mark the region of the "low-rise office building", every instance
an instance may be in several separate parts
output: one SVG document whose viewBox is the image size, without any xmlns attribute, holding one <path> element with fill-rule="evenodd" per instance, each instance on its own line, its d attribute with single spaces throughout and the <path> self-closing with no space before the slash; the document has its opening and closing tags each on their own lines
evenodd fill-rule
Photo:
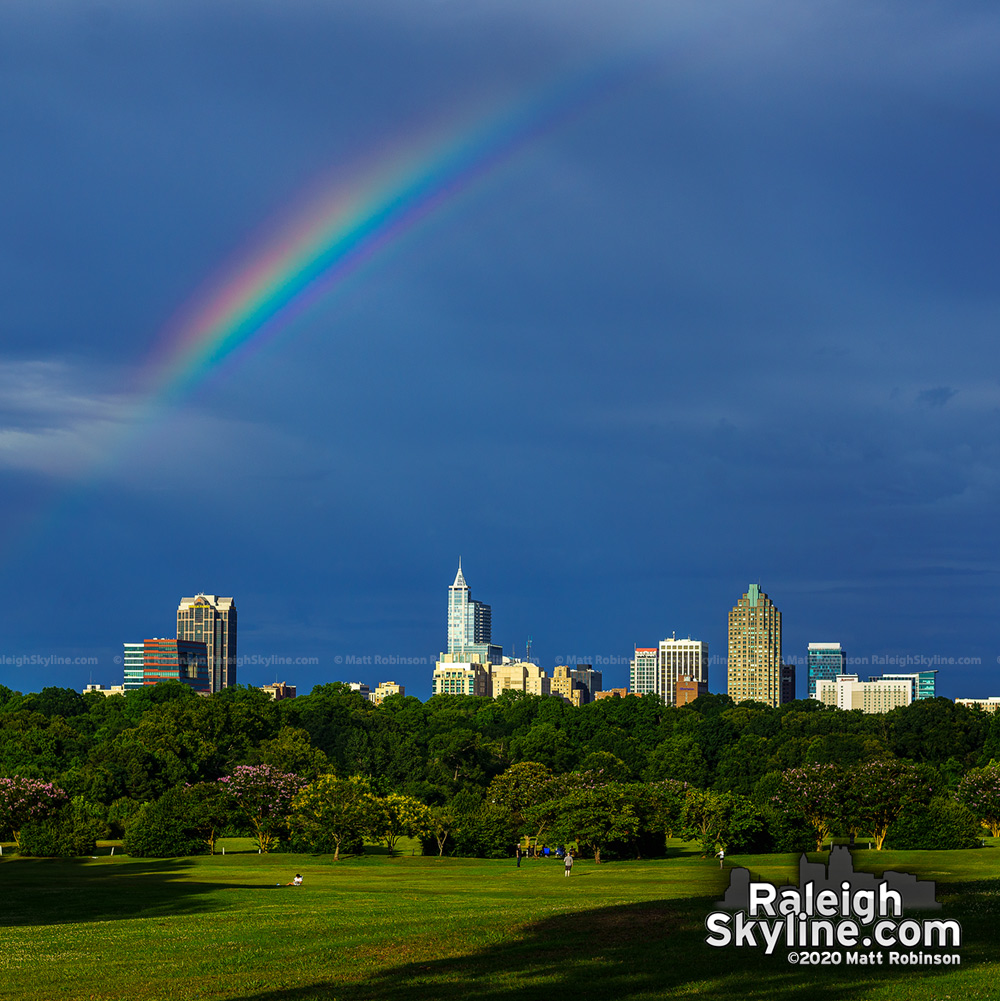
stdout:
<svg viewBox="0 0 1000 1001">
<path fill-rule="evenodd" d="M 488 664 L 454 661 L 450 659 L 442 659 L 436 663 L 432 681 L 432 695 L 445 694 L 487 696 L 492 696 L 492 682 Z"/>
<path fill-rule="evenodd" d="M 519 691 L 537 695 L 551 695 L 551 679 L 539 666 L 529 661 L 511 661 L 491 667 L 492 683 L 492 694 L 494 698 L 504 691 L 510 690 Z"/>
<path fill-rule="evenodd" d="M 983 698 L 974 699 L 968 698 L 956 698 L 954 703 L 971 708 L 979 708 L 987 712 L 993 713 L 1000 709 L 1000 696 L 994 696 Z"/>
<path fill-rule="evenodd" d="M 628 688 L 615 688 L 613 689 L 603 690 L 594 694 L 594 701 L 616 697 L 624 698 L 630 694 Z"/>
<path fill-rule="evenodd" d="M 143 641 L 143 686 L 154 685 L 163 681 L 177 681 L 190 687 L 200 694 L 207 695 L 212 692 L 207 645 L 203 642 L 169 638 L 151 638 Z"/>
<path fill-rule="evenodd" d="M 82 694 L 97 693 L 105 696 L 118 695 L 124 695 L 126 690 L 124 685 L 118 686 L 113 686 L 106 688 L 104 685 L 91 683 L 86 686 Z"/>
<path fill-rule="evenodd" d="M 674 704 L 679 707 L 694 701 L 700 696 L 708 694 L 708 682 L 696 676 L 682 674 L 677 679 L 675 685 Z"/>
<path fill-rule="evenodd" d="M 296 697 L 296 687 L 277 681 L 273 683 L 261 686 L 261 690 L 265 692 L 270 696 L 272 700 L 278 701 Z"/>
<path fill-rule="evenodd" d="M 385 698 L 395 695 L 405 695 L 405 687 L 392 681 L 380 682 L 371 696 L 371 701 L 377 705 L 381 705 Z"/>
</svg>

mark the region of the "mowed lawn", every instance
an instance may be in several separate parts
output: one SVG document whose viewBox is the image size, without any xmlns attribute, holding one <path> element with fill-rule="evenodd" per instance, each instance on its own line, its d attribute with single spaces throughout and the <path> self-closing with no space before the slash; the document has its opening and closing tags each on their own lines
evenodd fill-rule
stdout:
<svg viewBox="0 0 1000 1001">
<path fill-rule="evenodd" d="M 758 950 L 706 946 L 704 919 L 729 882 L 717 865 L 676 844 L 670 859 L 597 864 L 581 858 L 567 880 L 557 860 L 522 863 L 377 855 L 343 858 L 232 852 L 226 855 L 176 860 L 135 860 L 119 855 L 80 860 L 24 860 L 5 854 L 0 866 L 0 997 L 15 999 L 240 999 L 244 1001 L 292 1001 L 296 999 L 363 999 L 463 1001 L 689 998 L 932 999 L 997 998 L 1000 948 L 1000 853 L 995 846 L 968 852 L 855 853 L 856 868 L 904 870 L 937 881 L 944 917 L 956 917 L 964 924 L 961 968 L 807 967 L 789 965 L 783 945 L 770 958 Z M 795 881 L 797 860 L 792 855 L 726 859 L 772 881 Z M 306 878 L 303 887 L 283 886 L 297 871 Z"/>
</svg>

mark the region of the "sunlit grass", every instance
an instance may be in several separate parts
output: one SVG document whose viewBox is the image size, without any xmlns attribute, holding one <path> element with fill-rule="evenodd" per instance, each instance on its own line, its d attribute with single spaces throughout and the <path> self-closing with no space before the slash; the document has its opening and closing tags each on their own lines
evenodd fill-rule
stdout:
<svg viewBox="0 0 1000 1001">
<path fill-rule="evenodd" d="M 748 949 L 712 949 L 705 944 L 704 918 L 729 881 L 717 864 L 675 841 L 671 859 L 596 864 L 582 857 L 567 880 L 558 860 L 500 861 L 420 858 L 409 844 L 398 855 L 372 854 L 334 861 L 328 856 L 256 855 L 247 841 L 229 839 L 225 855 L 177 860 L 133 860 L 103 844 L 95 860 L 20 860 L 6 851 L 0 866 L 0 997 L 23 999 L 237 999 L 273 1001 L 311 998 L 484 1001 L 567 998 L 726 998 L 923 999 L 995 997 L 1000 882 L 994 873 L 1000 854 L 995 848 L 964 852 L 856 852 L 857 868 L 905 870 L 937 881 L 946 913 L 964 922 L 963 966 L 957 969 L 805 969 L 787 965 L 784 951 L 768 958 Z M 773 880 L 795 879 L 796 859 L 790 855 L 727 858 Z M 298 871 L 306 877 L 303 887 L 285 886 Z"/>
</svg>

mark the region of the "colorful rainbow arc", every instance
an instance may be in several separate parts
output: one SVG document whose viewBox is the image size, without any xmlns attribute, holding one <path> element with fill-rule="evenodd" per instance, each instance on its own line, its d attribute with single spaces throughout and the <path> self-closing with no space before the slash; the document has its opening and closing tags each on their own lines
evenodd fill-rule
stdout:
<svg viewBox="0 0 1000 1001">
<path fill-rule="evenodd" d="M 241 349 L 265 344 L 317 301 L 343 285 L 347 278 L 416 225 L 518 153 L 635 78 L 636 62 L 619 60 L 571 77 L 502 112 L 478 117 L 472 125 L 439 130 L 389 156 L 383 155 L 364 183 L 334 187 L 308 203 L 305 211 L 250 259 L 185 307 L 159 340 L 140 375 L 129 418 L 120 425 L 117 443 L 108 442 L 97 462 L 75 479 L 75 487 L 55 498 L 54 509 L 35 509 L 29 525 L 18 525 L 12 535 L 19 550 L 29 550 L 45 525 L 63 520 L 184 397 L 246 353 Z"/>
<path fill-rule="evenodd" d="M 334 191 L 311 205 L 302 221 L 291 226 L 172 330 L 165 347 L 147 365 L 146 391 L 157 410 L 178 400 L 245 345 L 262 341 L 288 326 L 291 321 L 400 236 L 532 142 L 608 91 L 621 74 L 603 69 L 553 89 L 528 104 L 478 123 L 473 129 L 453 130 L 450 137 L 426 139 L 375 172 L 375 179 L 352 190 Z"/>
</svg>

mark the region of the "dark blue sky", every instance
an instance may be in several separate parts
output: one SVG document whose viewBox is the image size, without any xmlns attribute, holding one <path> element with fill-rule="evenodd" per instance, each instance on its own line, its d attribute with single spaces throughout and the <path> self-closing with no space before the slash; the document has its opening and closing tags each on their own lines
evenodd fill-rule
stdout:
<svg viewBox="0 0 1000 1001">
<path fill-rule="evenodd" d="M 446 594 L 460 554 L 474 597 L 493 604 L 494 640 L 523 654 L 526 637 L 544 668 L 573 655 L 603 664 L 606 685 L 625 684 L 630 651 L 674 633 L 706 639 L 715 658 L 710 688 L 725 690 L 726 614 L 750 581 L 759 581 L 783 613 L 785 659 L 804 658 L 807 642 L 841 640 L 852 657 L 956 657 L 980 662 L 940 667 L 939 690 L 948 697 L 998 694 L 999 289 L 1000 10 L 988 3 L 486 2 L 74 2 L 10 0 L 0 10 L 0 657 L 35 658 L 21 667 L 0 662 L 0 682 L 18 689 L 121 682 L 121 642 L 171 633 L 179 597 L 204 591 L 236 596 L 243 657 L 317 658 L 318 665 L 244 665 L 241 682 L 397 681 L 426 698 L 434 656 L 444 646 Z M 627 81 L 539 138 L 392 245 L 349 285 L 258 351 L 248 353 L 130 438 L 139 374 L 173 315 L 229 261 L 248 251 L 312 186 L 378 160 L 415 131 L 506 102 L 530 102 L 543 86 L 612 61 Z M 427 666 L 349 665 L 365 657 L 428 658 Z M 95 666 L 38 661 L 96 657 Z"/>
</svg>

